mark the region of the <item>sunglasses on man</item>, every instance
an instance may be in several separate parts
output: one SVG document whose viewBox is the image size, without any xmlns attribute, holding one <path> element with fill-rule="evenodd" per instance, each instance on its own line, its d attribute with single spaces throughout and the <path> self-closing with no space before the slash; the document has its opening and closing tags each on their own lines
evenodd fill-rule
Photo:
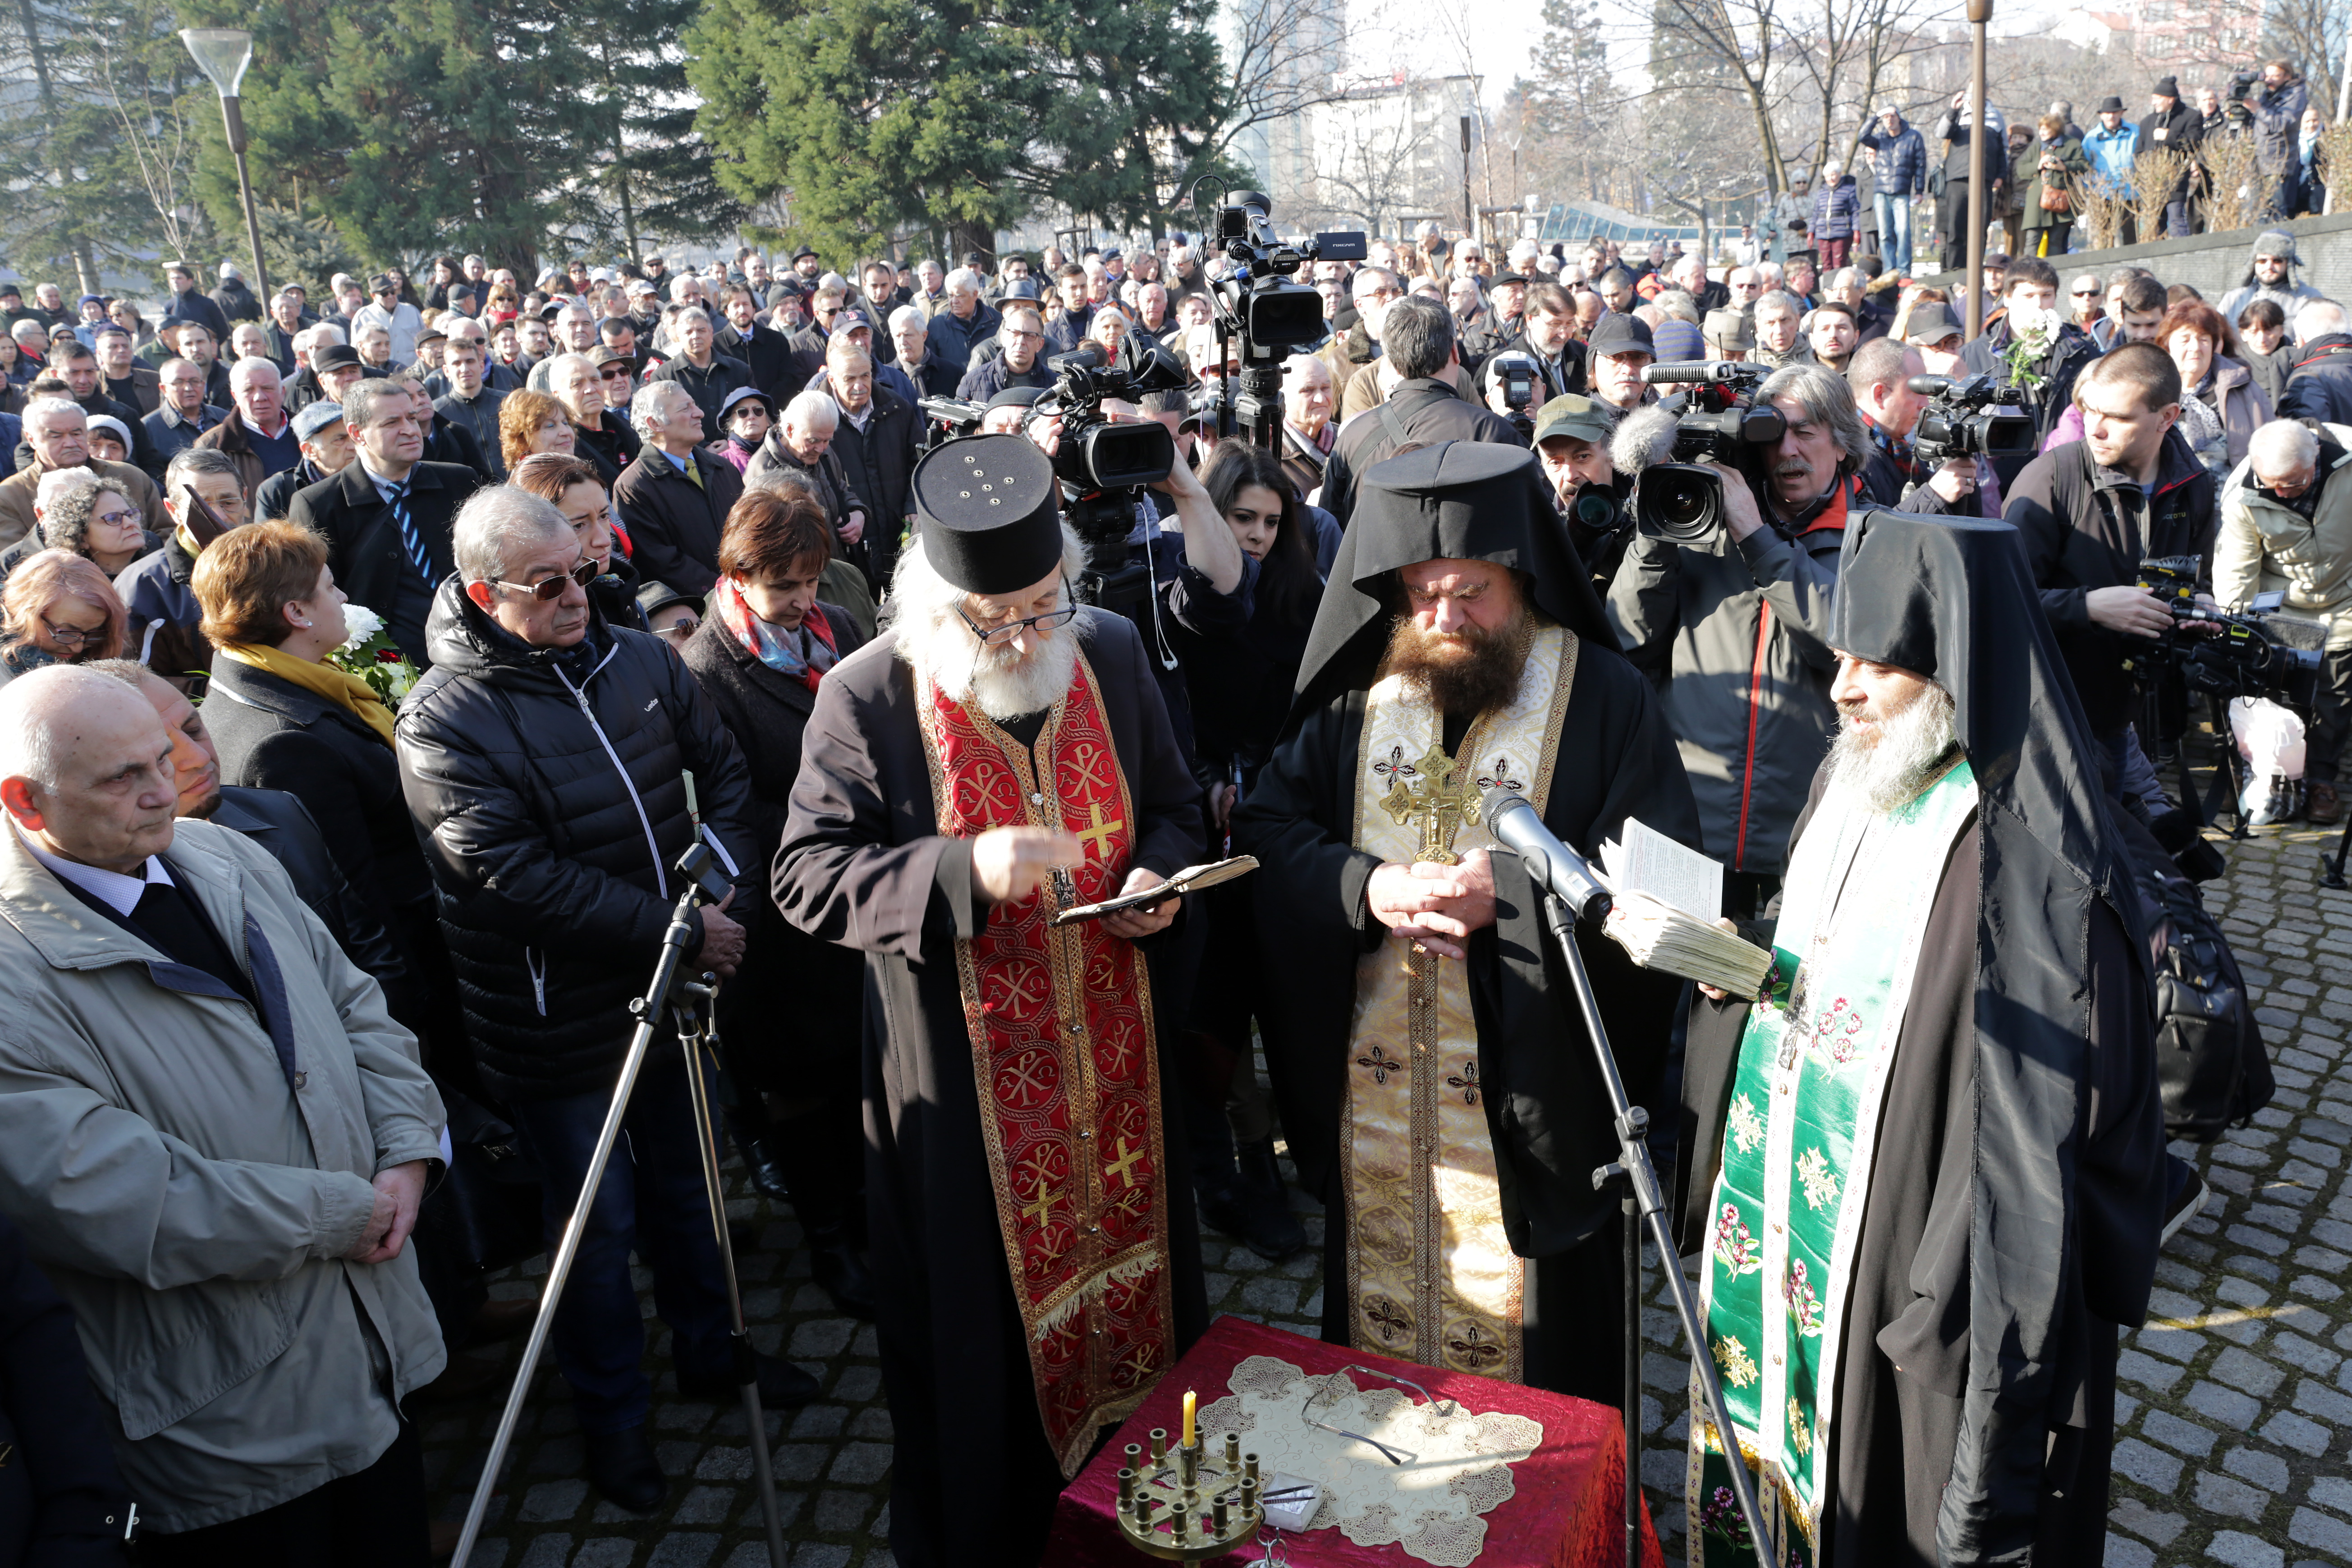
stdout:
<svg viewBox="0 0 2352 1568">
<path fill-rule="evenodd" d="M 540 602 L 549 602 L 560 598 L 568 584 L 576 584 L 585 590 L 602 573 L 593 559 L 583 561 L 567 573 L 557 574 L 530 584 L 492 580 L 493 587 L 527 595 Z"/>
</svg>

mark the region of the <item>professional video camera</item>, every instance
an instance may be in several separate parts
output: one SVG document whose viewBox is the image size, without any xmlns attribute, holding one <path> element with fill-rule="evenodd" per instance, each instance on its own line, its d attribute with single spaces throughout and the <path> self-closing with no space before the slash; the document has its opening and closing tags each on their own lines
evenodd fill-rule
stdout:
<svg viewBox="0 0 2352 1568">
<path fill-rule="evenodd" d="M 2256 595 L 2247 613 L 2233 613 L 2210 608 L 2195 602 L 2200 558 L 2186 555 L 2142 560 L 2137 584 L 2163 600 L 2175 623 L 2158 642 L 2158 658 L 2177 667 L 2189 689 L 2209 692 L 2223 701 L 2239 697 L 2267 697 L 2309 716 L 2327 637 L 2324 622 L 2282 613 L 2283 593 Z"/>
<path fill-rule="evenodd" d="M 1679 544 L 1701 544 L 1713 537 L 1725 520 L 1726 497 L 1720 476 L 1698 464 L 1717 463 L 1748 475 L 1752 487 L 1761 485 L 1761 447 L 1778 442 L 1786 432 L 1786 420 L 1777 409 L 1756 404 L 1756 393 L 1770 367 L 1748 362 L 1715 361 L 1653 365 L 1641 372 L 1643 383 L 1655 385 L 1686 385 L 1689 390 L 1665 397 L 1657 407 L 1675 419 L 1672 448 L 1666 458 L 1642 466 L 1634 495 L 1635 526 L 1644 534 Z"/>
<path fill-rule="evenodd" d="M 1129 542 L 1143 488 L 1166 479 L 1177 458 L 1171 436 L 1158 420 L 1113 420 L 1101 411 L 1105 400 L 1138 401 L 1150 394 L 1181 388 L 1187 374 L 1167 348 L 1140 338 L 1121 364 L 1107 363 L 1100 351 L 1088 347 L 1047 361 L 1057 380 L 1033 407 L 1028 423 L 1059 417 L 1062 426 L 1052 459 L 1063 494 L 1064 516 L 1085 544 L 1089 565 L 1076 585 L 1078 598 L 1089 605 L 1123 611 L 1150 594 L 1151 578 L 1148 563 L 1131 557 Z"/>
<path fill-rule="evenodd" d="M 1272 228 L 1270 199 L 1259 192 L 1227 193 L 1216 211 L 1213 233 L 1204 243 L 1225 257 L 1230 271 L 1212 284 L 1220 350 L 1234 336 L 1240 340 L 1239 373 L 1229 377 L 1218 421 L 1219 439 L 1238 433 L 1266 451 L 1276 449 L 1282 420 L 1280 384 L 1283 362 L 1292 353 L 1319 343 L 1329 335 L 1318 291 L 1293 280 L 1300 266 L 1323 260 L 1362 261 L 1369 252 L 1362 231 L 1318 233 L 1310 243 L 1297 247 L 1279 242 Z"/>
<path fill-rule="evenodd" d="M 2039 440 L 2033 418 L 2010 400 L 2009 391 L 1986 374 L 1961 378 L 1923 374 L 1907 379 L 1909 391 L 1930 396 L 1911 435 L 1912 448 L 1921 461 L 1932 467 L 1957 456 L 1982 457 L 1992 459 L 2032 458 Z"/>
<path fill-rule="evenodd" d="M 929 438 L 924 444 L 926 450 L 946 440 L 977 434 L 986 411 L 982 403 L 940 396 L 919 398 L 917 406 L 929 426 Z"/>
</svg>

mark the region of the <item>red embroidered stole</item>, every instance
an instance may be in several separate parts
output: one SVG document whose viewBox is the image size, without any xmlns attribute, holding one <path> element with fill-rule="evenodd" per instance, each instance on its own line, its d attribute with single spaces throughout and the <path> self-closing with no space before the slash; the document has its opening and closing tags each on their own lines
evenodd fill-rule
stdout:
<svg viewBox="0 0 2352 1568">
<path fill-rule="evenodd" d="M 1037 896 L 996 907 L 980 935 L 957 944 L 959 975 L 1003 1239 L 1028 1341 L 1034 1388 L 1045 1430 L 1067 1478 L 1078 1473 L 1099 1427 L 1126 1418 L 1174 1361 L 1160 1100 L 1147 967 L 1129 941 L 1108 934 L 1099 921 L 1050 929 L 1056 904 L 1050 880 Z M 1070 873 L 1074 904 L 1116 896 L 1130 861 L 1136 817 L 1090 667 L 1081 656 L 1074 683 L 1048 716 L 1035 748 L 1050 776 L 1041 781 L 1033 754 L 981 713 L 952 701 L 925 679 L 921 722 L 940 833 L 968 838 L 993 826 L 1029 825 L 1066 828 L 1080 836 L 1086 859 Z"/>
</svg>

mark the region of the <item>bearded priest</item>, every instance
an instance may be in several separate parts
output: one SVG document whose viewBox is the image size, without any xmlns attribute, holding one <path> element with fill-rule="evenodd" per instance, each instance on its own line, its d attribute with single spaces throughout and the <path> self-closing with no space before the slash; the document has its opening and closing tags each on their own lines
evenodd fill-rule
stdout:
<svg viewBox="0 0 2352 1568">
<path fill-rule="evenodd" d="M 1546 936 L 1539 897 L 1517 856 L 1496 853 L 1477 802 L 1489 785 L 1525 795 L 1563 842 L 1590 856 L 1633 815 L 1662 833 L 1696 845 L 1696 815 L 1677 752 L 1650 686 L 1620 654 L 1585 570 L 1560 528 L 1535 455 L 1522 447 L 1465 440 L 1421 447 L 1368 469 L 1314 625 L 1288 728 L 1234 826 L 1235 846 L 1257 856 L 1260 929 L 1284 933 L 1265 1040 L 1284 1127 L 1303 1183 L 1328 1205 L 1324 1338 L 1344 1344 L 1616 1404 L 1622 1396 L 1622 1284 L 1618 1198 L 1592 1189 L 1591 1173 L 1617 1155 L 1608 1103 L 1574 994 Z M 1680 983 L 1634 968 L 1612 942 L 1580 938 L 1630 1096 L 1642 1104 L 1654 1097 Z"/>
<path fill-rule="evenodd" d="M 885 634 L 838 665 L 819 690 L 772 882 L 777 904 L 801 930 L 866 953 L 865 1121 L 879 1348 L 895 1429 L 891 1551 L 908 1568 L 1036 1563 L 1057 1495 L 1108 1426 L 1129 1415 L 1207 1322 L 1190 1182 L 1161 1043 L 1171 1039 L 1148 953 L 1175 938 L 1181 900 L 1055 929 L 1057 910 L 1151 887 L 1192 860 L 1203 836 L 1198 795 L 1132 622 L 1074 603 L 1082 547 L 1060 521 L 1050 460 L 1020 437 L 987 436 L 943 443 L 914 472 L 919 542 L 899 559 Z"/>
<path fill-rule="evenodd" d="M 1690 1031 L 1685 1085 L 1692 1152 L 1681 1245 L 1701 1258 L 1706 1333 L 1743 1452 L 1759 1469 L 1767 1552 L 1729 1504 L 1725 1444 L 1709 1421 L 1694 1423 L 1688 1468 L 1693 1568 L 1764 1562 L 1837 1568 L 2000 1563 L 2095 1563 L 2104 1556 L 2118 1328 L 2140 1323 L 2152 1284 L 2166 1190 L 2147 947 L 2086 731 L 2013 529 L 2000 522 L 1871 512 L 1848 524 L 1831 629 L 1841 730 L 1798 824 L 1770 941 L 1777 959 L 1759 1003 L 1703 1002 Z"/>
</svg>

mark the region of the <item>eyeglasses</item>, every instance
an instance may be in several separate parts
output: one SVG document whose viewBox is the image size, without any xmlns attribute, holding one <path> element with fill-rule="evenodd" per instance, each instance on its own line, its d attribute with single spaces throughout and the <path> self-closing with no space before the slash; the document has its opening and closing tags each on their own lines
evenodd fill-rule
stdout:
<svg viewBox="0 0 2352 1568">
<path fill-rule="evenodd" d="M 90 630 L 70 626 L 61 626 L 44 619 L 43 624 L 49 639 L 62 649 L 69 651 L 79 648 L 99 639 L 103 636 L 104 628 Z"/>
<path fill-rule="evenodd" d="M 584 590 L 602 574 L 593 560 L 584 560 L 567 573 L 550 577 L 535 584 L 528 584 L 492 580 L 491 586 L 530 595 L 536 601 L 548 602 L 560 598 L 568 584 L 576 584 Z"/>
<path fill-rule="evenodd" d="M 982 646 L 1001 646 L 1009 642 L 1025 630 L 1035 629 L 1051 632 L 1067 625 L 1078 611 L 1066 577 L 1063 585 L 1065 594 L 1071 601 L 1055 610 L 983 628 L 959 605 L 956 612 Z"/>
<path fill-rule="evenodd" d="M 90 521 L 112 526 L 139 525 L 142 521 L 142 514 L 134 509 L 127 508 L 100 512 L 93 512 Z"/>
<path fill-rule="evenodd" d="M 2074 289 L 2071 297 L 2078 299 L 2094 299 L 2099 297 L 2100 290 L 2095 289 Z"/>
<path fill-rule="evenodd" d="M 1352 1432 L 1315 1419 L 1310 1411 L 1318 1398 L 1341 1389 L 1357 1393 L 1344 1373 L 1356 1372 L 1381 1378 L 1416 1391 L 1433 1409 L 1440 1405 L 1451 1406 L 1444 1415 L 1459 1415 L 1460 1407 L 1454 1400 L 1436 1398 L 1418 1383 L 1357 1363 L 1349 1363 L 1327 1378 L 1318 1380 L 1300 1408 L 1300 1419 L 1305 1425 L 1365 1443 L 1377 1450 L 1393 1465 L 1401 1467 L 1420 1458 L 1413 1451 L 1396 1449 L 1362 1434 Z"/>
<path fill-rule="evenodd" d="M 1007 329 L 1008 334 L 1018 341 L 1028 342 L 1044 342 L 1044 334 L 1038 331 Z"/>
</svg>

